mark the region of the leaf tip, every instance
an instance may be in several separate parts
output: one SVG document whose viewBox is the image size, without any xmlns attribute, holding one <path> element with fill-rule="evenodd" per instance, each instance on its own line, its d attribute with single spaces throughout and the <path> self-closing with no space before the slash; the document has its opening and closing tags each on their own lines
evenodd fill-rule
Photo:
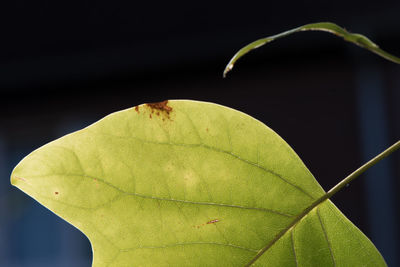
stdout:
<svg viewBox="0 0 400 267">
<path fill-rule="evenodd" d="M 16 176 L 12 174 L 10 180 L 11 185 L 18 187 L 18 186 L 21 182 L 28 183 L 27 180 L 21 177 Z"/>
<path fill-rule="evenodd" d="M 13 176 L 11 175 L 10 179 L 10 183 L 12 186 L 16 186 L 16 180 L 15 176 Z"/>
<path fill-rule="evenodd" d="M 23 169 L 21 167 L 21 163 L 19 163 L 14 169 L 11 174 L 10 177 L 10 184 L 20 189 L 25 186 L 27 185 L 30 186 L 32 185 L 28 179 L 26 177 L 23 171 L 22 171 Z"/>
<path fill-rule="evenodd" d="M 233 64 L 230 62 L 225 68 L 223 74 L 223 78 L 226 78 L 226 76 L 228 73 L 229 72 L 233 69 Z"/>
<path fill-rule="evenodd" d="M 17 186 L 18 180 L 19 180 L 18 176 L 15 175 L 15 171 L 16 167 L 15 167 L 10 176 L 10 184 L 13 186 Z"/>
</svg>

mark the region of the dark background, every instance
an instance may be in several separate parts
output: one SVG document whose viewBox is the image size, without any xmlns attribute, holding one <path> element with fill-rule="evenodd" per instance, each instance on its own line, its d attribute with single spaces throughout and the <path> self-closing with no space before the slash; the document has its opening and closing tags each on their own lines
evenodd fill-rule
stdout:
<svg viewBox="0 0 400 267">
<path fill-rule="evenodd" d="M 227 78 L 222 79 L 222 72 L 229 59 L 239 48 L 256 39 L 281 32 L 310 22 L 332 21 L 351 31 L 365 34 L 387 51 L 400 57 L 400 1 L 365 2 L 358 1 L 250 2 L 235 3 L 226 1 L 175 2 L 167 1 L 130 2 L 116 1 L 39 1 L 18 0 L 2 3 L 0 55 L 0 266 L 91 266 L 91 246 L 84 235 L 17 189 L 10 186 L 9 177 L 13 167 L 32 150 L 56 138 L 94 122 L 107 114 L 143 103 L 172 99 L 192 99 L 214 102 L 240 110 L 262 121 L 282 136 L 296 151 L 324 188 L 328 190 L 360 165 L 400 138 L 400 65 L 396 65 L 327 33 L 313 32 L 298 33 L 254 51 L 239 61 Z M 396 192 L 400 179 L 400 156 L 398 152 L 377 165 L 332 198 L 334 202 L 378 247 L 390 266 L 400 266 L 398 221 L 400 199 Z"/>
</svg>

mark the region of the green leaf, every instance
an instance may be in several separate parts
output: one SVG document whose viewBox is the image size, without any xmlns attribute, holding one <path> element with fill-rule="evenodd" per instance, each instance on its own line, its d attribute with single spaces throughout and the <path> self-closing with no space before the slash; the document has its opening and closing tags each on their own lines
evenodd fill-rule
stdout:
<svg viewBox="0 0 400 267">
<path fill-rule="evenodd" d="M 381 49 L 374 43 L 366 37 L 360 34 L 355 33 L 351 33 L 339 26 L 333 23 L 327 22 L 323 22 L 319 23 L 316 23 L 304 25 L 294 29 L 275 35 L 257 40 L 247 45 L 239 50 L 232 58 L 227 65 L 224 71 L 223 76 L 225 77 L 228 72 L 231 71 L 236 61 L 243 56 L 252 50 L 260 47 L 276 39 L 287 36 L 294 33 L 302 31 L 323 31 L 331 33 L 343 38 L 345 40 L 349 42 L 353 43 L 374 53 L 386 59 L 395 63 L 400 64 L 400 58 L 390 54 Z"/>
<path fill-rule="evenodd" d="M 243 113 L 215 104 L 191 101 L 165 101 L 160 103 L 142 105 L 112 114 L 84 129 L 58 139 L 31 153 L 19 163 L 12 173 L 11 182 L 55 213 L 82 231 L 91 241 L 94 257 L 93 266 L 241 266 L 252 263 L 257 266 L 386 266 L 383 258 L 374 246 L 330 201 L 322 199 L 326 194 L 296 154 L 276 133 L 259 121 Z"/>
</svg>

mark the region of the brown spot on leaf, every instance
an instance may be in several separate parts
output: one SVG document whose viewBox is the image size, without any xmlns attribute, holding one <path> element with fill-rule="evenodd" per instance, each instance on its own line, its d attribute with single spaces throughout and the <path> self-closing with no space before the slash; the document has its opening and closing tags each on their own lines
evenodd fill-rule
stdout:
<svg viewBox="0 0 400 267">
<path fill-rule="evenodd" d="M 212 224 L 216 223 L 220 221 L 219 219 L 213 219 L 215 220 L 211 220 L 206 223 L 205 223 L 198 225 L 192 227 L 194 227 L 199 228 L 208 224 Z"/>
<path fill-rule="evenodd" d="M 206 223 L 208 224 L 212 224 L 220 221 L 217 219 L 213 219 L 215 220 L 212 220 Z"/>
<path fill-rule="evenodd" d="M 172 107 L 168 106 L 168 100 L 165 100 L 165 101 L 153 103 L 147 103 L 146 105 L 152 109 L 152 112 L 157 111 L 158 111 L 157 115 L 159 115 L 159 112 L 164 112 L 168 114 L 173 110 Z"/>
<path fill-rule="evenodd" d="M 54 194 L 57 195 L 60 193 L 56 191 L 55 190 Z"/>
<path fill-rule="evenodd" d="M 137 113 L 141 113 L 139 111 L 139 106 L 135 106 L 135 108 L 134 108 Z"/>
<path fill-rule="evenodd" d="M 149 117 L 152 118 L 153 118 L 152 114 L 159 117 L 164 121 L 166 120 L 164 119 L 169 119 L 170 121 L 170 114 L 173 110 L 173 108 L 169 106 L 168 105 L 168 100 L 165 100 L 165 101 L 153 103 L 148 103 L 144 105 L 149 109 L 150 113 Z"/>
</svg>

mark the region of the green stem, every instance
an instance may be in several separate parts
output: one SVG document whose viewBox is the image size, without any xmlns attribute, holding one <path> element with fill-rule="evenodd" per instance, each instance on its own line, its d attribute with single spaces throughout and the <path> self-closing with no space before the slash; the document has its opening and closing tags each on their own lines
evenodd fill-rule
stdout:
<svg viewBox="0 0 400 267">
<path fill-rule="evenodd" d="M 320 204 L 326 200 L 330 198 L 348 184 L 378 162 L 400 148 L 400 141 L 397 142 L 366 163 L 349 175 L 325 194 L 314 202 L 294 219 L 288 226 L 276 235 L 272 241 L 271 241 L 263 248 L 245 265 L 246 267 L 250 266 L 260 257 L 281 238 L 285 234 L 290 230 L 304 217 L 312 210 Z"/>
<path fill-rule="evenodd" d="M 397 142 L 366 163 L 348 176 L 335 186 L 324 196 L 324 200 L 329 198 L 335 194 L 352 181 L 367 170 L 368 169 L 377 163 L 381 160 L 400 148 L 400 141 L 397 141 Z"/>
</svg>

